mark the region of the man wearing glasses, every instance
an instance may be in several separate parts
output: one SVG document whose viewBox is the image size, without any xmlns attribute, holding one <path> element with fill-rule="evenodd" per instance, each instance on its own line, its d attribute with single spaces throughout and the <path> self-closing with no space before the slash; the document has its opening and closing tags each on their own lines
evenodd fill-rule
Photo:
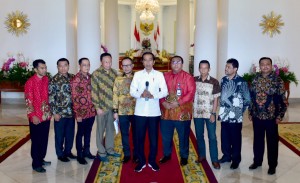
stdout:
<svg viewBox="0 0 300 183">
<path fill-rule="evenodd" d="M 183 65 L 183 61 L 182 57 L 178 56 L 174 56 L 171 60 L 171 65 L 172 71 L 168 72 L 164 75 L 168 89 L 169 95 L 165 98 L 160 99 L 161 111 L 162 111 L 160 127 L 162 136 L 163 150 L 164 156 L 160 159 L 159 163 L 165 163 L 171 159 L 172 143 L 173 139 L 174 129 L 176 128 L 179 137 L 180 161 L 181 166 L 185 166 L 188 162 L 189 150 L 189 138 L 191 121 L 192 117 L 193 101 L 196 88 L 193 76 L 186 72 L 182 70 Z"/>
<path fill-rule="evenodd" d="M 135 124 L 133 116 L 134 112 L 135 104 L 135 100 L 130 94 L 130 85 L 132 81 L 134 75 L 132 70 L 134 66 L 133 61 L 130 57 L 126 57 L 122 59 L 122 66 L 123 74 L 116 77 L 114 84 L 113 91 L 113 106 L 114 118 L 119 120 L 121 134 L 122 138 L 122 142 L 124 157 L 122 161 L 123 163 L 127 163 L 131 158 L 131 154 L 129 141 L 130 133 L 130 126 L 132 130 L 133 148 L 133 160 L 136 164 L 138 162 L 137 153 L 137 146 L 136 142 L 137 140 L 135 136 Z"/>
</svg>

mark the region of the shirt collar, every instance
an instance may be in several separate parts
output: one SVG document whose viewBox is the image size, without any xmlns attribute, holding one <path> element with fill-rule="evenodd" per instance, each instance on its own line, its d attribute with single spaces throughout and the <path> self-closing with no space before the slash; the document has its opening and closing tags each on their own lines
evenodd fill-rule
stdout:
<svg viewBox="0 0 300 183">
<path fill-rule="evenodd" d="M 155 71 L 153 67 L 152 69 L 149 73 L 150 74 L 154 73 Z M 144 73 L 148 73 L 146 70 L 144 67 L 143 71 Z"/>
<path fill-rule="evenodd" d="M 209 81 L 210 79 L 210 75 L 208 75 L 206 79 L 203 81 L 207 81 L 205 80 Z M 202 82 L 202 78 L 201 75 L 197 78 L 200 79 Z"/>
</svg>

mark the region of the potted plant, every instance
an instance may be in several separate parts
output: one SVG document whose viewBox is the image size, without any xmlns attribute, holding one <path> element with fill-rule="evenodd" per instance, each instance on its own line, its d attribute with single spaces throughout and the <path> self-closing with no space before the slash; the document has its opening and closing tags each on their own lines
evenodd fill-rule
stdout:
<svg viewBox="0 0 300 183">
<path fill-rule="evenodd" d="M 276 74 L 277 75 L 282 79 L 285 84 L 289 86 L 290 83 L 294 83 L 297 87 L 298 83 L 298 81 L 296 77 L 295 73 L 289 70 L 289 66 L 286 61 L 284 62 L 283 62 L 280 61 L 273 65 L 273 69 Z M 249 73 L 245 73 L 242 77 L 245 78 L 243 79 L 249 83 L 251 83 L 255 76 L 257 72 L 260 72 L 259 67 L 254 64 L 253 63 Z"/>
</svg>

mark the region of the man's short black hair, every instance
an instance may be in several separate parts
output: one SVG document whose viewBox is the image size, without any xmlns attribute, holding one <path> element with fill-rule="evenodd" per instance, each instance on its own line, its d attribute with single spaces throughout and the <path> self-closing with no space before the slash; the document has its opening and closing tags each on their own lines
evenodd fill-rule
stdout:
<svg viewBox="0 0 300 183">
<path fill-rule="evenodd" d="M 83 60 L 88 60 L 89 62 L 89 59 L 85 57 L 81 58 L 80 58 L 78 62 L 79 64 L 80 66 Z"/>
<path fill-rule="evenodd" d="M 259 64 L 260 64 L 262 60 L 267 59 L 268 61 L 269 59 L 272 65 L 272 59 L 268 57 L 262 57 L 261 59 L 260 57 Z"/>
<path fill-rule="evenodd" d="M 172 57 L 171 60 L 171 61 L 175 58 L 179 58 L 181 61 L 183 65 L 183 61 L 184 62 L 182 57 L 178 55 L 176 55 Z"/>
<path fill-rule="evenodd" d="M 235 59 L 233 58 L 229 58 L 231 59 L 228 59 L 226 63 L 232 64 L 233 68 L 237 68 L 238 70 L 239 66 L 239 62 Z"/>
<path fill-rule="evenodd" d="M 33 61 L 33 68 L 38 68 L 39 64 L 46 64 L 46 62 L 44 60 L 40 59 L 35 59 L 37 60 Z"/>
<path fill-rule="evenodd" d="M 107 56 L 111 57 L 112 58 L 111 54 L 109 53 L 102 53 L 100 56 L 100 60 L 101 62 L 103 58 Z"/>
<path fill-rule="evenodd" d="M 132 59 L 129 57 L 125 57 L 121 60 L 123 61 L 124 60 L 130 60 L 133 65 L 133 59 Z"/>
<path fill-rule="evenodd" d="M 155 57 L 153 53 L 151 52 L 144 52 L 142 55 L 142 62 L 144 60 L 144 56 L 147 55 L 152 55 L 153 62 L 154 60 L 155 62 Z"/>
<path fill-rule="evenodd" d="M 210 64 L 208 60 L 201 60 L 199 63 L 199 67 L 200 69 L 200 65 L 203 64 L 208 64 L 208 65 L 210 69 Z"/>
<path fill-rule="evenodd" d="M 57 62 L 57 66 L 59 63 L 59 62 L 63 62 L 63 61 L 67 62 L 68 66 L 69 64 L 69 63 L 68 59 L 64 58 L 60 58 Z"/>
</svg>

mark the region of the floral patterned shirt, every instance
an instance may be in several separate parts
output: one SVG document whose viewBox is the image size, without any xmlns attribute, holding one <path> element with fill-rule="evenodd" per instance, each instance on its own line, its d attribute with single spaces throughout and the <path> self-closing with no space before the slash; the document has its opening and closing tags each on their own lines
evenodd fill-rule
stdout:
<svg viewBox="0 0 300 183">
<path fill-rule="evenodd" d="M 220 100 L 219 119 L 223 122 L 238 123 L 242 123 L 243 119 L 243 114 L 245 110 L 246 110 L 250 103 L 250 95 L 247 82 L 241 77 L 237 74 L 230 80 L 228 76 L 223 77 L 221 81 L 221 95 Z"/>
<path fill-rule="evenodd" d="M 126 76 L 126 74 L 122 74 L 122 76 L 118 76 L 115 80 L 113 90 L 113 107 L 114 111 L 118 111 L 118 114 L 121 115 L 132 115 L 134 114 L 135 104 L 135 98 L 130 95 L 130 85 L 132 81 L 133 77 L 133 74 L 129 75 L 131 76 Z"/>
<path fill-rule="evenodd" d="M 49 101 L 51 109 L 52 114 L 58 114 L 63 118 L 69 118 L 73 117 L 72 103 L 71 92 L 70 82 L 74 75 L 68 73 L 66 77 L 61 74 L 57 73 L 54 77 L 52 77 L 49 83 Z"/>
<path fill-rule="evenodd" d="M 73 108 L 75 115 L 76 118 L 81 117 L 82 119 L 86 119 L 92 117 L 96 115 L 96 111 L 91 99 L 91 76 L 89 73 L 86 77 L 80 72 L 78 72 L 71 81 L 72 96 Z"/>
<path fill-rule="evenodd" d="M 220 95 L 220 91 L 221 91 L 219 83 L 216 79 L 210 76 L 208 76 L 203 82 L 201 76 L 196 76 L 198 77 L 194 77 L 194 79 L 196 83 L 196 91 L 194 99 L 193 112 L 194 119 L 195 118 L 210 118 L 213 109 L 214 99 L 219 97 Z"/>
<path fill-rule="evenodd" d="M 46 76 L 39 78 L 36 74 L 29 78 L 25 85 L 25 89 L 24 92 L 27 109 L 27 115 L 29 119 L 30 122 L 32 122 L 32 117 L 35 116 L 39 118 L 40 122 L 46 121 L 51 119 L 51 115 L 49 103 L 48 98 L 49 100 L 48 91 L 48 77 Z"/>
<path fill-rule="evenodd" d="M 249 112 L 251 116 L 257 118 L 261 120 L 267 120 L 278 119 L 282 120 L 287 109 L 285 93 L 284 84 L 281 78 L 277 76 L 273 71 L 267 77 L 263 77 L 261 73 L 258 73 L 254 79 L 251 84 L 250 93 L 252 99 L 251 104 L 249 108 Z"/>
</svg>

